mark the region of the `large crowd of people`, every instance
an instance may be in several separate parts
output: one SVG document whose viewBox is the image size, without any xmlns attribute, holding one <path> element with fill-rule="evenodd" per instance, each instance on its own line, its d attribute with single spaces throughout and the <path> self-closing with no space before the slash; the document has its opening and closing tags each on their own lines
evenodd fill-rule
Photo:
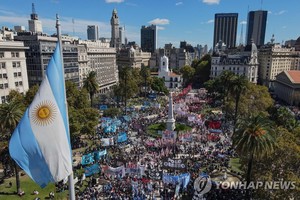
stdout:
<svg viewBox="0 0 300 200">
<path fill-rule="evenodd" d="M 210 175 L 217 171 L 228 171 L 230 167 L 229 162 L 230 158 L 235 156 L 235 152 L 231 147 L 230 130 L 223 123 L 222 115 L 211 113 L 204 115 L 198 114 L 206 100 L 201 99 L 201 103 L 196 104 L 189 96 L 189 100 L 183 98 L 175 103 L 174 107 L 180 108 L 180 113 L 175 111 L 176 123 L 180 123 L 185 124 L 191 127 L 191 131 L 177 132 L 173 139 L 163 137 L 164 131 L 161 131 L 162 137 L 154 138 L 148 134 L 147 129 L 149 125 L 166 121 L 168 110 L 167 106 L 156 107 L 149 105 L 146 109 L 140 110 L 136 109 L 132 112 L 128 114 L 130 120 L 123 120 L 116 129 L 115 131 L 107 132 L 101 124 L 101 119 L 97 131 L 99 139 L 103 138 L 116 137 L 120 132 L 124 132 L 128 135 L 126 141 L 118 142 L 115 139 L 113 143 L 104 146 L 100 144 L 98 148 L 94 149 L 87 149 L 85 153 L 104 150 L 108 153 L 95 160 L 92 164 L 98 163 L 100 169 L 99 173 L 96 173 L 90 177 L 86 187 L 84 191 L 77 191 L 76 195 L 76 199 L 82 200 L 89 199 L 113 199 L 117 200 L 136 199 L 192 199 L 195 195 L 195 190 L 194 181 L 202 174 Z M 218 182 L 212 180 L 212 190 L 200 197 L 206 199 L 242 199 L 244 192 L 243 190 L 218 190 L 215 186 Z M 84 184 L 84 175 L 78 182 L 78 188 Z M 76 168 L 86 168 L 80 164 Z M 194 113 L 196 117 L 191 117 Z M 199 101 L 196 95 L 196 100 Z"/>
</svg>

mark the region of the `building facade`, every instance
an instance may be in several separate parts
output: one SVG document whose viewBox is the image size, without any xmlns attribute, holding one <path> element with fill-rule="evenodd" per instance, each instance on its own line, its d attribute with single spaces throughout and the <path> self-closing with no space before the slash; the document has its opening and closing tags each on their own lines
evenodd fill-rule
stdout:
<svg viewBox="0 0 300 200">
<path fill-rule="evenodd" d="M 22 33 L 18 33 L 18 36 L 14 36 L 16 41 L 23 41 L 25 46 L 29 48 L 25 50 L 26 61 L 29 85 L 29 87 L 40 84 L 44 76 L 46 68 L 56 47 L 57 43 L 57 37 L 52 37 L 45 34 L 41 34 L 29 32 Z M 77 45 L 75 41 L 72 37 L 62 36 L 62 43 L 63 57 L 64 65 L 65 79 L 73 82 L 79 86 L 79 77 L 78 58 Z"/>
<path fill-rule="evenodd" d="M 236 47 L 237 26 L 238 18 L 238 13 L 217 13 L 216 15 L 215 13 L 214 29 L 214 33 L 213 46 L 215 46 L 217 44 L 219 40 L 222 40 L 227 46 L 227 48 L 232 48 Z"/>
<path fill-rule="evenodd" d="M 157 26 L 155 25 L 152 25 L 148 26 L 142 26 L 141 29 L 141 48 L 143 52 L 149 52 L 153 53 L 157 48 Z"/>
<path fill-rule="evenodd" d="M 94 40 L 92 41 L 99 40 L 99 27 L 96 25 L 88 25 L 87 28 L 87 39 L 90 40 Z"/>
<path fill-rule="evenodd" d="M 28 84 L 27 71 L 25 52 L 28 48 L 24 47 L 24 42 L 8 41 L 0 41 L 0 97 L 1 99 L 0 104 L 7 102 L 10 90 L 16 90 L 22 94 L 25 94 L 29 88 Z"/>
<path fill-rule="evenodd" d="M 156 68 L 160 66 L 161 57 L 166 56 L 168 57 L 169 61 L 169 67 L 172 69 L 176 68 L 180 68 L 186 65 L 191 65 L 193 60 L 197 57 L 197 53 L 193 52 L 188 52 L 183 48 L 176 48 L 171 44 L 165 44 L 165 46 L 164 48 L 156 49 L 154 53 L 152 55 L 149 63 L 151 68 Z"/>
<path fill-rule="evenodd" d="M 272 89 L 274 85 L 273 84 L 273 83 L 275 79 L 278 74 L 284 71 L 288 71 L 295 68 L 293 67 L 292 63 L 293 59 L 293 56 L 295 52 L 293 48 L 289 48 L 283 47 L 279 44 L 275 44 L 269 43 L 269 44 L 262 46 L 259 50 L 258 58 L 259 64 L 259 83 L 268 87 Z"/>
<path fill-rule="evenodd" d="M 87 48 L 85 44 L 79 44 L 77 45 L 78 51 L 78 58 L 79 76 L 79 87 L 81 88 L 83 86 L 83 82 L 91 70 L 89 59 L 88 60 Z"/>
<path fill-rule="evenodd" d="M 149 66 L 149 62 L 151 57 L 151 53 L 149 52 L 143 52 L 139 47 L 135 47 L 135 49 L 132 45 L 130 48 L 122 49 L 117 53 L 117 65 L 120 67 L 127 66 L 140 69 L 143 66 L 141 65 L 148 66 Z"/>
<path fill-rule="evenodd" d="M 83 58 L 87 57 L 88 62 L 84 61 L 84 65 L 82 65 L 87 67 L 81 68 L 82 82 L 88 73 L 88 72 L 92 71 L 96 72 L 97 81 L 99 85 L 99 93 L 105 93 L 113 88 L 112 87 L 118 83 L 118 69 L 116 61 L 116 48 L 111 48 L 109 43 L 104 43 L 100 41 L 83 41 L 79 40 L 79 44 L 83 46 L 80 49 L 86 48 L 79 53 L 79 57 Z"/>
<path fill-rule="evenodd" d="M 274 84 L 274 92 L 276 96 L 290 105 L 299 106 L 300 104 L 300 71 L 296 70 L 291 70 L 287 71 L 284 71 L 278 74 L 276 77 Z"/>
<path fill-rule="evenodd" d="M 237 52 L 233 54 L 222 52 L 215 52 L 213 56 L 212 55 L 211 71 L 210 78 L 214 78 L 220 75 L 224 71 L 230 71 L 240 76 L 245 76 L 249 82 L 255 83 L 256 85 L 258 78 L 258 61 L 257 54 L 258 54 L 256 45 L 253 42 L 252 44 L 247 46 L 243 52 Z"/>
<path fill-rule="evenodd" d="M 117 11 L 115 8 L 112 13 L 111 22 L 111 38 L 110 47 L 112 47 L 118 49 L 121 47 L 120 33 L 119 26 L 119 18 L 117 12 Z"/>
<path fill-rule="evenodd" d="M 163 78 L 166 87 L 172 90 L 173 89 L 181 88 L 182 86 L 182 76 L 175 73 L 170 70 L 169 69 L 169 60 L 167 56 L 162 56 L 160 60 L 160 65 L 158 73 L 158 77 L 161 78 Z"/>
<path fill-rule="evenodd" d="M 251 11 L 248 13 L 247 30 L 247 44 L 251 44 L 251 40 L 253 40 L 256 45 L 259 46 L 264 45 L 266 28 L 267 18 L 268 11 L 258 10 L 260 11 Z"/>
</svg>

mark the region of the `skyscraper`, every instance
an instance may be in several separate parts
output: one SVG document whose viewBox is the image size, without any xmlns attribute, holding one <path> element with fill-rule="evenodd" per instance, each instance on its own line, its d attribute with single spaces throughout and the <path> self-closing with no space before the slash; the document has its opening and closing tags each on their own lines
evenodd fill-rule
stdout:
<svg viewBox="0 0 300 200">
<path fill-rule="evenodd" d="M 214 34 L 213 47 L 221 40 L 225 43 L 228 48 L 231 48 L 236 46 L 237 26 L 238 17 L 238 13 L 217 13 L 216 15 L 215 13 L 214 30 Z"/>
<path fill-rule="evenodd" d="M 99 27 L 96 25 L 88 25 L 87 28 L 87 39 L 90 40 L 99 40 Z"/>
<path fill-rule="evenodd" d="M 35 11 L 35 7 L 33 2 L 32 5 L 32 15 L 31 13 L 30 18 L 32 19 L 28 20 L 29 30 L 31 32 L 37 33 L 41 33 L 43 32 L 42 28 L 42 24 L 40 20 L 38 20 L 38 16 Z"/>
<path fill-rule="evenodd" d="M 141 31 L 141 49 L 145 52 L 151 52 L 153 53 L 157 47 L 157 27 L 156 25 L 153 25 L 149 26 L 142 26 Z"/>
<path fill-rule="evenodd" d="M 266 28 L 267 14 L 268 12 L 266 11 L 261 10 L 257 11 L 251 11 L 248 13 L 247 32 L 247 44 L 251 44 L 251 40 L 253 39 L 253 42 L 258 46 L 264 45 L 265 36 Z"/>
<path fill-rule="evenodd" d="M 111 21 L 111 39 L 110 46 L 115 48 L 119 48 L 120 46 L 121 41 L 120 40 L 119 23 L 119 19 L 117 14 L 117 10 L 115 9 L 114 9 L 112 14 Z"/>
</svg>

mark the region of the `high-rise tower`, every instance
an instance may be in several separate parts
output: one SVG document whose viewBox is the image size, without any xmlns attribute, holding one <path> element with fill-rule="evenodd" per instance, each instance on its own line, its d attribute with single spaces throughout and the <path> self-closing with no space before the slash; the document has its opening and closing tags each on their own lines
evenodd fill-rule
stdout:
<svg viewBox="0 0 300 200">
<path fill-rule="evenodd" d="M 99 40 L 99 27 L 96 25 L 88 25 L 87 28 L 87 36 L 88 40 Z"/>
<path fill-rule="evenodd" d="M 215 46 L 219 41 L 220 40 L 225 43 L 228 48 L 231 48 L 236 47 L 237 26 L 238 17 L 238 13 L 217 13 L 216 15 L 215 13 L 214 30 L 214 35 L 213 46 Z"/>
<path fill-rule="evenodd" d="M 251 44 L 252 39 L 254 43 L 258 46 L 264 45 L 266 28 L 267 14 L 268 12 L 266 11 L 260 10 L 258 11 L 251 11 L 248 13 L 247 32 L 247 44 Z"/>
<path fill-rule="evenodd" d="M 37 33 L 41 33 L 43 32 L 42 28 L 42 24 L 40 20 L 38 20 L 38 16 L 35 10 L 35 7 L 33 2 L 32 5 L 32 12 L 30 16 L 30 18 L 32 19 L 28 20 L 29 30 L 31 32 Z"/>
<path fill-rule="evenodd" d="M 152 52 L 152 53 L 156 50 L 157 46 L 157 27 L 156 25 L 152 25 L 150 26 L 142 26 L 141 31 L 141 49 L 145 52 Z"/>
<path fill-rule="evenodd" d="M 116 48 L 120 48 L 121 45 L 119 28 L 119 19 L 117 14 L 117 10 L 115 8 L 112 13 L 111 22 L 111 39 L 110 46 Z"/>
</svg>

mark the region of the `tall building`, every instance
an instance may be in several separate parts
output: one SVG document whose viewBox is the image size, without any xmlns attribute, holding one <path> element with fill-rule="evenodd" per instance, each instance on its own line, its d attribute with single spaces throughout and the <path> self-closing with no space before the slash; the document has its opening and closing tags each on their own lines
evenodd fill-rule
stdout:
<svg viewBox="0 0 300 200">
<path fill-rule="evenodd" d="M 48 64 L 55 49 L 57 42 L 57 37 L 52 37 L 45 34 L 41 34 L 28 32 L 19 32 L 17 36 L 16 35 L 14 39 L 17 41 L 23 41 L 25 47 L 30 47 L 25 50 L 29 87 L 34 86 L 32 85 L 40 84 L 44 76 L 46 68 Z M 64 65 L 65 79 L 73 82 L 79 85 L 78 60 L 77 44 L 75 42 L 73 38 L 66 36 L 62 36 L 62 43 L 63 57 Z"/>
<path fill-rule="evenodd" d="M 141 45 L 142 51 L 146 52 L 150 52 L 152 53 L 156 50 L 157 46 L 157 27 L 156 25 L 153 25 L 149 26 L 142 26 L 141 31 Z"/>
<path fill-rule="evenodd" d="M 35 10 L 35 7 L 33 2 L 32 4 L 32 12 L 30 16 L 30 20 L 28 20 L 29 30 L 31 32 L 37 33 L 41 33 L 43 32 L 42 27 L 42 23 L 39 19 L 38 21 L 38 16 Z"/>
<path fill-rule="evenodd" d="M 119 27 L 119 35 L 120 41 L 120 45 L 122 45 L 123 39 L 123 27 Z"/>
<path fill-rule="evenodd" d="M 251 44 L 251 40 L 253 40 L 256 45 L 259 46 L 264 45 L 266 28 L 267 16 L 268 11 L 258 10 L 260 11 L 251 11 L 248 13 L 247 32 L 247 44 Z"/>
<path fill-rule="evenodd" d="M 274 44 L 270 43 L 263 46 L 259 49 L 258 60 L 259 58 L 259 80 L 260 84 L 262 84 L 272 89 L 273 89 L 275 79 L 278 74 L 284 71 L 288 71 L 297 68 L 296 64 L 293 67 L 295 52 L 292 48 L 283 47 L 279 44 Z"/>
<path fill-rule="evenodd" d="M 96 25 L 88 25 L 87 28 L 87 38 L 88 40 L 92 40 L 96 41 L 94 40 L 99 40 L 99 27 Z"/>
<path fill-rule="evenodd" d="M 105 93 L 113 88 L 112 87 L 118 83 L 118 68 L 116 62 L 116 48 L 110 48 L 110 44 L 106 42 L 96 41 L 83 41 L 79 40 L 80 49 L 79 56 L 80 64 L 80 68 L 81 82 L 88 73 L 88 72 L 92 71 L 96 72 L 96 79 L 99 86 L 99 93 Z M 87 56 L 87 61 L 85 57 L 85 56 Z"/>
<path fill-rule="evenodd" d="M 111 38 L 110 47 L 113 47 L 117 49 L 120 48 L 121 44 L 120 36 L 119 23 L 119 19 L 117 14 L 117 10 L 115 8 L 112 13 L 111 22 Z"/>
<path fill-rule="evenodd" d="M 216 15 L 215 13 L 214 29 L 214 33 L 213 46 L 214 46 L 221 40 L 226 44 L 227 48 L 232 48 L 236 47 L 237 26 L 238 18 L 238 13 L 217 13 Z"/>
<path fill-rule="evenodd" d="M 29 88 L 28 85 L 27 70 L 25 52 L 28 48 L 24 47 L 24 43 L 15 41 L 1 41 L 0 44 L 0 97 L 1 99 L 0 104 L 5 103 L 8 99 L 8 97 L 10 90 L 18 90 L 21 94 L 25 94 Z"/>
</svg>

